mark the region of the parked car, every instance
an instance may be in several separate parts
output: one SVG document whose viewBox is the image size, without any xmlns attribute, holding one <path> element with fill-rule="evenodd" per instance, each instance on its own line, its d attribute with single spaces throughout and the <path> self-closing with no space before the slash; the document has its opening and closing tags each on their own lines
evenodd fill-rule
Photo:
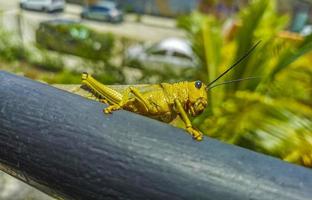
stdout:
<svg viewBox="0 0 312 200">
<path fill-rule="evenodd" d="M 114 45 L 114 36 L 110 33 L 99 33 L 87 27 L 76 21 L 60 19 L 52 20 L 41 22 L 38 29 L 36 31 L 36 41 L 39 46 L 44 48 L 74 55 L 94 60 L 106 60 L 110 58 Z"/>
<path fill-rule="evenodd" d="M 63 0 L 20 0 L 20 7 L 23 9 L 40 10 L 40 11 L 51 12 L 56 11 L 58 10 L 63 11 L 65 6 L 65 1 Z"/>
<path fill-rule="evenodd" d="M 116 3 L 109 1 L 101 1 L 101 2 L 84 7 L 84 8 L 81 14 L 81 18 L 92 19 L 94 20 L 105 21 L 114 23 L 123 21 L 123 13 Z"/>
<path fill-rule="evenodd" d="M 190 68 L 194 68 L 198 65 L 196 59 L 189 42 L 187 40 L 176 38 L 168 38 L 157 43 L 150 45 L 137 45 L 129 48 L 126 52 L 126 63 L 134 63 L 134 65 L 139 65 L 140 67 L 158 70 L 163 70 L 169 67 L 174 71 L 178 72 L 184 69 Z"/>
<path fill-rule="evenodd" d="M 303 36 L 307 36 L 311 34 L 312 34 L 312 25 L 305 25 L 301 31 L 300 34 Z"/>
</svg>

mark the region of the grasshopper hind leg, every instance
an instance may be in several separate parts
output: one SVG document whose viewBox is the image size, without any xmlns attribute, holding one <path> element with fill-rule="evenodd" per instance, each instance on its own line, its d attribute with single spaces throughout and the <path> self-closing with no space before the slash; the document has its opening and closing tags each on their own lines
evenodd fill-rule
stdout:
<svg viewBox="0 0 312 200">
<path fill-rule="evenodd" d="M 86 86 L 96 98 L 97 100 L 101 102 L 109 105 L 108 107 L 104 109 L 104 113 L 111 113 L 116 110 L 121 109 L 121 108 L 120 104 L 122 100 L 122 95 L 118 92 L 110 88 L 94 79 L 92 76 L 85 72 L 82 75 L 82 84 Z"/>
<path fill-rule="evenodd" d="M 122 109 L 122 107 L 120 105 L 116 104 L 112 105 L 109 105 L 107 108 L 103 109 L 103 112 L 106 114 L 110 114 L 114 111 Z"/>
</svg>

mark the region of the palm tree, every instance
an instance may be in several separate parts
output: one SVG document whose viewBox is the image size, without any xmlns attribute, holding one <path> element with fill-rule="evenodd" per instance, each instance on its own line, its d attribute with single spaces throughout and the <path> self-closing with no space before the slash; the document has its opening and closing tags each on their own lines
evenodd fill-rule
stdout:
<svg viewBox="0 0 312 200">
<path fill-rule="evenodd" d="M 304 38 L 300 36 L 293 40 L 280 36 L 289 21 L 289 16 L 279 15 L 276 11 L 276 2 L 267 0 L 256 0 L 239 12 L 233 21 L 230 32 L 226 32 L 224 28 L 224 22 L 211 15 L 206 15 L 195 13 L 188 17 L 181 19 L 179 25 L 187 31 L 189 37 L 192 42 L 194 51 L 201 61 L 201 70 L 196 77 L 207 82 L 212 80 L 243 55 L 258 41 L 262 41 L 253 53 L 223 78 L 227 80 L 233 80 L 246 77 L 260 77 L 257 79 L 219 86 L 209 91 L 209 99 L 210 105 L 204 113 L 193 121 L 205 134 L 221 140 L 275 156 L 288 161 L 312 167 L 312 72 L 310 65 L 312 58 L 312 35 Z"/>
</svg>

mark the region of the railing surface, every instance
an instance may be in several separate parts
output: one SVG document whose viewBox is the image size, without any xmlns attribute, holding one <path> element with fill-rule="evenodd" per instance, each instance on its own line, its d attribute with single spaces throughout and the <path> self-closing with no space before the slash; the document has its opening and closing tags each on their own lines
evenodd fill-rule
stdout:
<svg viewBox="0 0 312 200">
<path fill-rule="evenodd" d="M 235 200 L 312 200 L 312 172 L 305 168 L 286 163 L 277 159 L 263 155 L 231 145 L 225 144 L 206 137 L 203 142 L 196 142 L 183 130 L 139 115 L 124 111 L 118 111 L 110 115 L 103 115 L 102 110 L 104 105 L 41 83 L 33 81 L 4 72 L 0 72 L 0 165 L 2 170 L 51 195 L 69 199 L 81 200 L 124 199 L 134 200 L 147 199 L 165 199 L 178 200 L 182 199 Z"/>
</svg>

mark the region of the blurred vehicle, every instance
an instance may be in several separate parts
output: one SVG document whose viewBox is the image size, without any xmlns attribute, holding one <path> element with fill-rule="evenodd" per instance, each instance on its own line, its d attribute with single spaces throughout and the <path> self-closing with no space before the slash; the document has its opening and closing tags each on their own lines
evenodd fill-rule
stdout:
<svg viewBox="0 0 312 200">
<path fill-rule="evenodd" d="M 114 45 L 114 38 L 112 34 L 108 33 L 100 33 L 96 32 L 85 26 L 76 21 L 70 20 L 60 19 L 52 20 L 41 22 L 38 29 L 36 31 L 36 41 L 39 46 L 44 48 L 74 55 L 95 60 L 107 60 L 110 56 L 112 52 Z"/>
<path fill-rule="evenodd" d="M 101 2 L 97 3 L 84 7 L 84 8 L 81 14 L 81 18 L 91 19 L 95 20 L 111 22 L 114 23 L 123 21 L 123 13 L 117 4 L 113 2 L 109 1 L 99 1 Z"/>
<path fill-rule="evenodd" d="M 305 25 L 301 31 L 300 34 L 303 36 L 307 36 L 311 34 L 312 34 L 312 25 Z"/>
<path fill-rule="evenodd" d="M 126 62 L 131 64 L 131 66 L 135 65 L 146 68 L 160 70 L 162 71 L 169 68 L 174 71 L 178 72 L 184 69 L 191 68 L 195 68 L 198 62 L 196 61 L 195 56 L 193 52 L 189 42 L 187 40 L 176 38 L 168 38 L 157 43 L 150 45 L 137 45 L 129 48 L 126 52 Z"/>
<path fill-rule="evenodd" d="M 57 10 L 63 11 L 65 6 L 65 1 L 63 0 L 20 0 L 20 8 L 26 9 L 37 10 L 48 12 L 58 11 Z"/>
</svg>

